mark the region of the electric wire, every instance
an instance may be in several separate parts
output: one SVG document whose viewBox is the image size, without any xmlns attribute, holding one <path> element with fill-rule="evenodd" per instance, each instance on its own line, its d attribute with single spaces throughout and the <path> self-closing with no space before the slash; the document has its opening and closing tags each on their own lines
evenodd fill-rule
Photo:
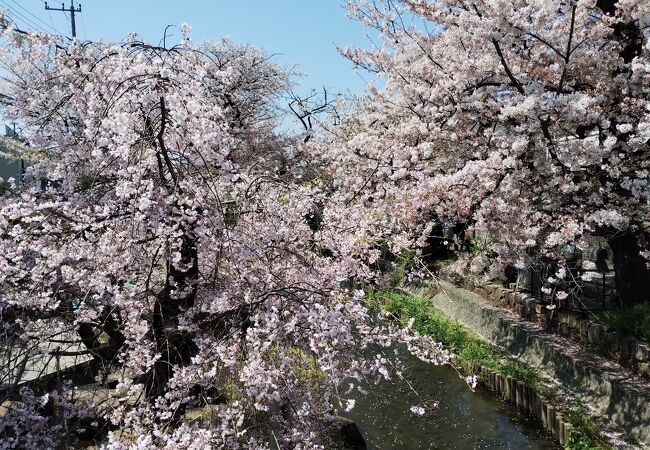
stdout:
<svg viewBox="0 0 650 450">
<path fill-rule="evenodd" d="M 0 5 L 4 6 L 8 12 L 10 12 L 12 19 L 16 20 L 18 19 L 29 28 L 33 28 L 36 30 L 43 32 L 47 34 L 51 34 L 51 33 L 32 21 L 27 17 L 22 14 L 18 11 L 13 8 L 2 0 L 0 0 Z"/>
<path fill-rule="evenodd" d="M 45 6 L 49 16 L 52 27 L 55 27 L 53 19 L 51 12 L 51 10 L 47 9 L 47 4 L 45 0 L 42 0 L 44 5 Z M 62 35 L 61 32 L 60 34 Z"/>
<path fill-rule="evenodd" d="M 53 31 L 57 34 L 62 34 L 53 26 L 51 26 L 46 22 L 22 6 L 15 0 L 7 0 L 13 3 L 28 14 L 30 16 L 37 20 L 37 21 L 41 23 L 46 27 Z"/>
<path fill-rule="evenodd" d="M 0 5 L 10 14 L 10 18 L 14 20 L 20 22 L 28 28 L 32 28 L 39 31 L 44 32 L 48 32 L 39 25 L 35 23 L 30 19 L 23 14 L 16 10 L 10 5 L 1 0 L 0 1 Z"/>
<path fill-rule="evenodd" d="M 70 19 L 67 14 L 64 14 L 64 15 L 69 26 L 71 26 L 71 22 Z"/>
</svg>

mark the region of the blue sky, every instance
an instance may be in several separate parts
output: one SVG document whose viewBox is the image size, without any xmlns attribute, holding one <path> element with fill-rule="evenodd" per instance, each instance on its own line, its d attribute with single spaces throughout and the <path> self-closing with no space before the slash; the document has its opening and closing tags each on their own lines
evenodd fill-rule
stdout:
<svg viewBox="0 0 650 450">
<path fill-rule="evenodd" d="M 364 91 L 365 83 L 361 76 L 353 72 L 351 63 L 337 53 L 336 47 L 350 45 L 368 47 L 372 44 L 365 38 L 367 31 L 362 25 L 347 18 L 345 9 L 341 6 L 342 0 L 210 0 L 85 0 L 81 2 L 82 12 L 77 15 L 77 36 L 82 39 L 120 41 L 130 32 L 136 32 L 146 40 L 158 43 L 167 25 L 187 22 L 193 29 L 192 36 L 194 41 L 230 36 L 234 41 L 253 44 L 277 55 L 276 61 L 291 66 L 295 65 L 307 76 L 299 80 L 301 87 L 297 90 L 302 93 L 325 86 L 332 91 L 358 93 Z M 53 28 L 67 35 L 71 34 L 69 20 L 62 12 L 44 11 L 44 0 L 0 0 L 0 9 L 5 10 L 22 28 L 35 30 L 36 26 L 49 31 Z M 61 1 L 49 0 L 50 7 L 61 7 Z M 65 0 L 67 8 L 70 0 Z M 176 30 L 176 38 L 180 33 Z"/>
</svg>

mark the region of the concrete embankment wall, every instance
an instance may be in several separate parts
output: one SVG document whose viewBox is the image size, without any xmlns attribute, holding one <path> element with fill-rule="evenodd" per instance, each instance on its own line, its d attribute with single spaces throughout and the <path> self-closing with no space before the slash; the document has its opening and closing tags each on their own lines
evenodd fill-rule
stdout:
<svg viewBox="0 0 650 450">
<path fill-rule="evenodd" d="M 532 415 L 538 418 L 543 427 L 547 430 L 558 440 L 561 445 L 568 443 L 572 425 L 564 419 L 562 412 L 558 409 L 546 398 L 530 386 L 508 376 L 503 376 L 488 368 L 480 367 L 479 370 L 484 383 L 487 388 L 514 405 L 523 413 Z"/>
<path fill-rule="evenodd" d="M 474 293 L 441 281 L 433 294 L 432 289 L 409 289 L 410 293 L 431 298 L 433 306 L 448 316 L 473 329 L 481 336 L 528 364 L 541 370 L 554 378 L 592 408 L 595 413 L 607 419 L 613 426 L 631 434 L 646 445 L 650 445 L 650 393 L 647 383 L 633 378 L 619 366 L 595 355 L 587 353 L 577 345 L 573 345 L 567 340 L 543 331 L 538 327 L 487 303 Z M 496 384 L 504 383 L 499 380 Z"/>
</svg>

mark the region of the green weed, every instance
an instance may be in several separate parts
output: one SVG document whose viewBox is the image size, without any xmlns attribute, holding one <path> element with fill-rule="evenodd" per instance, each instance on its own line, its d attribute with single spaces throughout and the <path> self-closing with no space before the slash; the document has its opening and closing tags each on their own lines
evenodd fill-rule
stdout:
<svg viewBox="0 0 650 450">
<path fill-rule="evenodd" d="M 612 449 L 611 445 L 603 439 L 597 426 L 588 416 L 584 411 L 584 408 L 581 407 L 576 409 L 571 410 L 566 417 L 572 427 L 569 434 L 569 439 L 565 446 L 565 449 L 572 450 Z"/>
<path fill-rule="evenodd" d="M 456 355 L 456 363 L 463 367 L 467 372 L 472 372 L 473 368 L 478 365 L 492 369 L 506 376 L 511 376 L 530 385 L 535 385 L 539 380 L 539 375 L 536 371 L 513 359 L 505 357 L 496 347 L 480 339 L 468 328 L 456 321 L 451 320 L 431 306 L 431 302 L 428 298 L 416 297 L 388 291 L 374 291 L 370 296 L 373 301 L 380 303 L 384 310 L 404 324 L 414 318 L 413 329 L 422 335 L 426 335 L 441 343 Z"/>
<path fill-rule="evenodd" d="M 619 310 L 604 310 L 597 313 L 597 315 L 608 328 L 626 335 L 638 337 L 646 341 L 650 341 L 650 303 L 643 303 Z"/>
</svg>

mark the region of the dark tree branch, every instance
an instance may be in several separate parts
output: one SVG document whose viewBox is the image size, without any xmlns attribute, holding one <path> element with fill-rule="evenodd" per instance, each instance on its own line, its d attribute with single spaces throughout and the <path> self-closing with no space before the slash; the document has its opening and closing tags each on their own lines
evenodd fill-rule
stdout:
<svg viewBox="0 0 650 450">
<path fill-rule="evenodd" d="M 494 46 L 501 61 L 503 67 L 506 73 L 519 93 L 523 95 L 526 94 L 521 83 L 513 74 L 510 69 L 506 61 L 499 44 L 497 40 L 492 38 L 492 42 Z"/>
</svg>

